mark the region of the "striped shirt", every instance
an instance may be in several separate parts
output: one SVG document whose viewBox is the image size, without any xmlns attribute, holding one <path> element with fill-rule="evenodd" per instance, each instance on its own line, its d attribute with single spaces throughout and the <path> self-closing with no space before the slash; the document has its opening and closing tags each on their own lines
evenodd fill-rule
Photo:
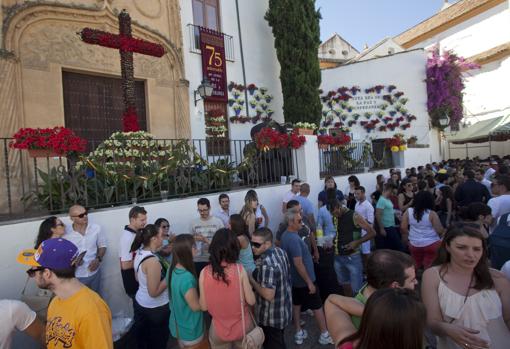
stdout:
<svg viewBox="0 0 510 349">
<path fill-rule="evenodd" d="M 292 291 L 289 259 L 285 251 L 277 247 L 272 247 L 262 254 L 257 261 L 254 276 L 255 280 L 264 288 L 275 289 L 275 295 L 273 301 L 268 301 L 258 294 L 256 294 L 257 299 L 256 308 L 256 315 L 260 325 L 280 329 L 284 329 L 290 322 L 292 315 Z"/>
</svg>

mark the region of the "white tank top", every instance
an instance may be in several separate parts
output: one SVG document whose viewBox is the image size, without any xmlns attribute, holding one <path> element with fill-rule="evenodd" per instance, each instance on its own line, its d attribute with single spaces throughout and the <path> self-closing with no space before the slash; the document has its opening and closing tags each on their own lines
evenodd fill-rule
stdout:
<svg viewBox="0 0 510 349">
<path fill-rule="evenodd" d="M 261 221 L 258 227 L 264 227 L 265 225 L 265 218 L 263 214 L 261 209 L 261 205 L 259 204 L 258 203 L 257 208 L 255 213 L 256 219 L 259 219 Z"/>
<path fill-rule="evenodd" d="M 411 206 L 408 210 L 410 230 L 409 235 L 409 240 L 412 246 L 417 247 L 423 247 L 428 246 L 440 240 L 440 238 L 435 230 L 432 225 L 430 218 L 430 211 L 428 210 L 425 211 L 419 223 L 414 216 L 414 210 Z"/>
<path fill-rule="evenodd" d="M 153 259 L 158 257 L 150 251 L 139 249 L 136 254 L 134 261 L 134 268 L 137 274 L 139 286 L 138 290 L 135 296 L 136 300 L 138 304 L 145 308 L 154 308 L 162 306 L 169 303 L 168 295 L 168 291 L 163 291 L 159 296 L 155 297 L 151 297 L 148 292 L 147 285 L 147 278 L 145 274 L 142 269 L 141 263 L 146 257 L 150 256 L 154 256 Z"/>
</svg>

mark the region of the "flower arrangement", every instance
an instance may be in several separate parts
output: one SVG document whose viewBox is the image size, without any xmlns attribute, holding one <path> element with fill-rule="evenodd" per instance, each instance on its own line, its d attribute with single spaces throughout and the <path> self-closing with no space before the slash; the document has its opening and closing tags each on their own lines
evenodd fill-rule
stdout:
<svg viewBox="0 0 510 349">
<path fill-rule="evenodd" d="M 87 141 L 77 136 L 71 129 L 59 126 L 52 128 L 22 128 L 13 135 L 14 140 L 9 145 L 11 148 L 33 150 L 47 150 L 58 155 L 69 155 L 86 151 Z"/>
<path fill-rule="evenodd" d="M 412 145 L 416 144 L 418 139 L 417 136 L 413 135 L 409 137 L 406 142 L 407 142 L 408 145 Z"/>
<path fill-rule="evenodd" d="M 458 130 L 461 121 L 463 117 L 463 97 L 464 83 L 462 73 L 469 70 L 481 67 L 476 64 L 467 62 L 464 58 L 458 56 L 451 51 L 445 51 L 441 55 L 437 46 L 431 50 L 431 54 L 427 61 L 426 74 L 427 93 L 428 97 L 427 106 L 433 127 L 441 128 L 439 120 L 446 114 L 450 120 L 450 127 L 454 130 Z"/>
<path fill-rule="evenodd" d="M 386 139 L 386 144 L 390 149 L 393 152 L 405 151 L 407 149 L 406 144 L 406 140 L 404 139 L 404 135 L 399 133 L 397 133 L 393 135 L 393 137 Z"/>
<path fill-rule="evenodd" d="M 255 135 L 255 140 L 257 148 L 263 151 L 267 151 L 271 149 L 286 148 L 298 149 L 306 142 L 306 138 L 297 134 L 293 132 L 289 134 L 280 132 L 274 129 L 269 127 L 265 127 Z"/>
<path fill-rule="evenodd" d="M 317 128 L 316 124 L 312 123 L 303 122 L 299 122 L 295 124 L 294 123 L 294 128 L 298 128 L 310 130 L 315 130 Z"/>
<path fill-rule="evenodd" d="M 233 123 L 237 123 L 242 124 L 248 123 L 250 122 L 252 118 L 245 116 L 233 116 L 228 119 Z"/>
<path fill-rule="evenodd" d="M 348 145 L 351 141 L 351 137 L 345 133 L 343 132 L 339 132 L 335 135 L 319 135 L 317 138 L 317 143 L 320 145 L 325 145 L 338 147 L 342 147 Z"/>
<path fill-rule="evenodd" d="M 253 94 L 257 89 L 258 91 L 258 87 L 254 84 L 252 83 L 248 85 L 246 89 L 247 89 L 250 94 L 250 95 L 254 95 Z"/>
</svg>

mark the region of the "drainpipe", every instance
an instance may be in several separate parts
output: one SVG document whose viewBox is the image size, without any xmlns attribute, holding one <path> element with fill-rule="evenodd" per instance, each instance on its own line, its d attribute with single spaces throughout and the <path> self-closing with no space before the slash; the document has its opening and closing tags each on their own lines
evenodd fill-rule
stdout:
<svg viewBox="0 0 510 349">
<path fill-rule="evenodd" d="M 240 51 L 242 70 L 243 79 L 243 83 L 245 87 L 247 86 L 246 75 L 244 57 L 243 46 L 241 30 L 240 17 L 239 7 L 238 0 L 235 1 L 237 18 L 238 31 L 239 39 Z M 248 95 L 248 92 L 246 87 L 244 91 L 245 95 L 245 105 L 247 117 L 249 117 Z"/>
</svg>

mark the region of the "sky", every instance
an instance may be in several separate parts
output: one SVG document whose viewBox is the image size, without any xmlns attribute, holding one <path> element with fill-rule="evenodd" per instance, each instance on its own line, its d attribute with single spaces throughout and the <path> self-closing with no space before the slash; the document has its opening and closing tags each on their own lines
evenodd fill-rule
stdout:
<svg viewBox="0 0 510 349">
<path fill-rule="evenodd" d="M 443 4 L 443 0 L 316 0 L 316 7 L 321 9 L 322 19 L 320 23 L 321 35 L 321 40 L 325 42 L 335 31 L 360 52 L 364 47 L 365 43 L 371 46 L 388 36 L 392 37 L 410 28 L 437 13 Z"/>
</svg>

